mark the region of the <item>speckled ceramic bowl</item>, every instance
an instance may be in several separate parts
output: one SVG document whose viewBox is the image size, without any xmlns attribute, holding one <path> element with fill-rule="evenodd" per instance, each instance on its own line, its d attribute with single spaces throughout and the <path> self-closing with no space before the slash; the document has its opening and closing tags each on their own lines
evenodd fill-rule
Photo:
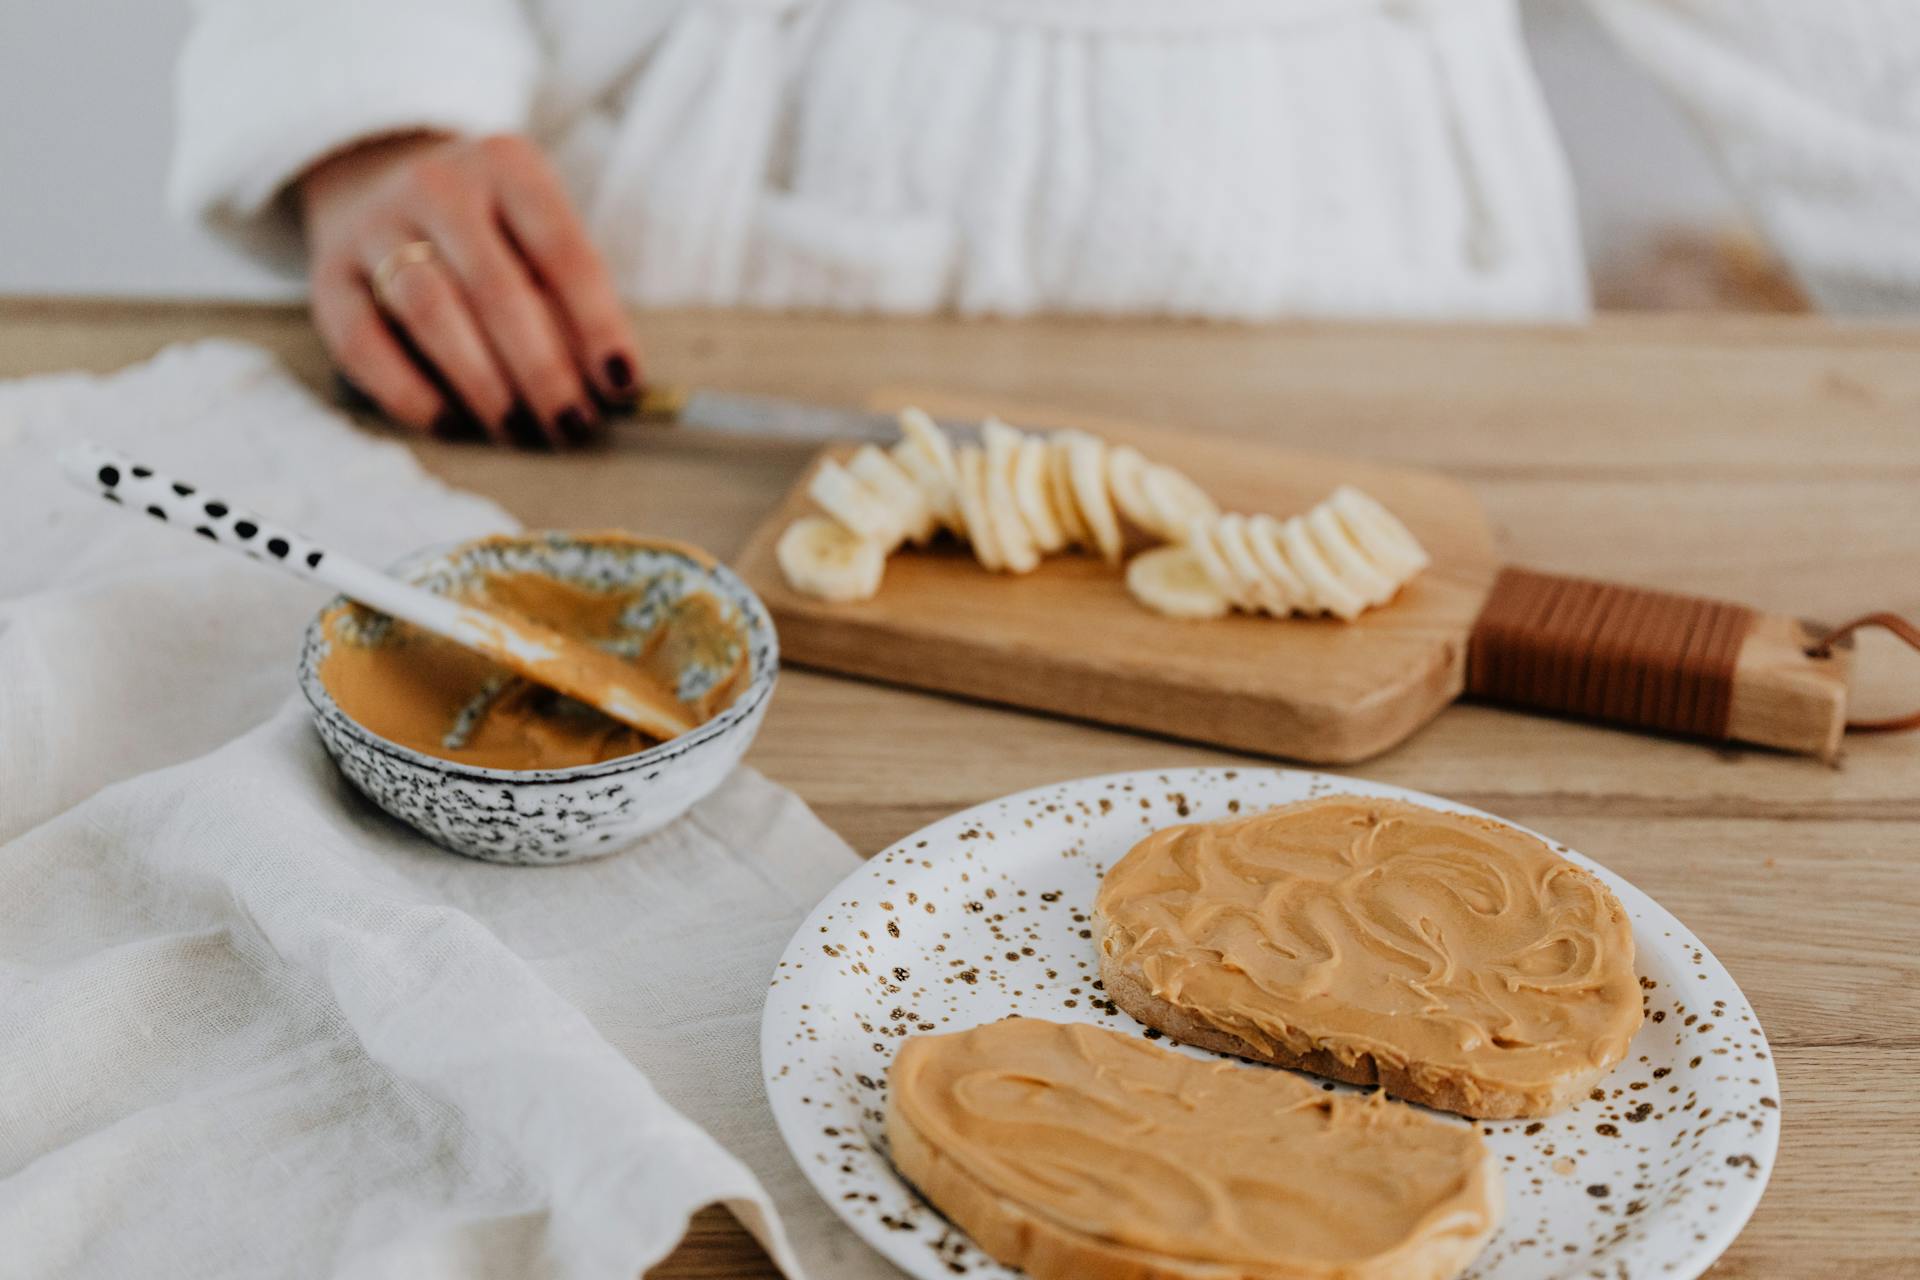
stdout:
<svg viewBox="0 0 1920 1280">
<path fill-rule="evenodd" d="M 481 573 L 534 571 L 579 585 L 603 588 L 648 585 L 622 622 L 638 637 L 658 623 L 668 604 L 705 590 L 738 620 L 748 648 L 748 680 L 730 706 L 694 730 L 640 753 L 590 765 L 550 770 L 503 770 L 454 762 L 418 752 L 375 734 L 344 714 L 317 674 L 330 643 L 319 615 L 307 629 L 298 676 L 326 748 L 346 777 L 375 804 L 453 852 L 492 862 L 520 865 L 558 864 L 615 853 L 673 820 L 716 787 L 740 760 L 758 730 L 775 683 L 779 658 L 775 628 L 762 602 L 735 574 L 674 544 L 561 533 L 533 533 L 417 552 L 393 568 L 394 575 L 442 594 Z M 679 673 L 682 694 L 697 694 L 717 673 L 690 666 Z"/>
</svg>

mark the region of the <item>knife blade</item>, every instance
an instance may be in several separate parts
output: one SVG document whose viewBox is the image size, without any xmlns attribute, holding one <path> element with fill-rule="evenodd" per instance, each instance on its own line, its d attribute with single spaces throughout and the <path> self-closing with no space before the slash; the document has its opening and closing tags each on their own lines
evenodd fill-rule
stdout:
<svg viewBox="0 0 1920 1280">
<path fill-rule="evenodd" d="M 643 392 L 635 414 L 640 421 L 686 429 L 815 444 L 844 441 L 888 444 L 901 437 L 895 413 L 834 407 L 746 393 L 661 386 Z M 936 419 L 936 423 L 959 443 L 977 443 L 981 429 L 977 423 Z"/>
</svg>

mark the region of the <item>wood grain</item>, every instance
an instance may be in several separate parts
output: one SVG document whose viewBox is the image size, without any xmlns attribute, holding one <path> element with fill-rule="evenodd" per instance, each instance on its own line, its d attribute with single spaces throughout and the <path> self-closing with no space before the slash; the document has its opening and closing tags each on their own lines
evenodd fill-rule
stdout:
<svg viewBox="0 0 1920 1280">
<path fill-rule="evenodd" d="M 1504 560 L 1738 600 L 1779 613 L 1832 621 L 1882 606 L 1920 617 L 1920 332 L 1756 318 L 1608 317 L 1584 329 L 1287 326 L 1260 328 L 1098 323 L 972 324 L 669 313 L 642 317 L 654 369 L 675 381 L 852 405 L 885 384 L 925 385 L 1127 416 L 1167 427 L 1438 470 L 1469 486 L 1489 511 Z M 1710 1275 L 1716 1280 L 1886 1280 L 1913 1275 L 1920 1240 L 1920 946 L 1920 734 L 1848 738 L 1834 766 L 1760 750 L 1718 749 L 1460 703 L 1398 749 L 1366 763 L 1365 776 L 1444 794 L 1547 830 L 1621 872 L 1681 916 L 1718 954 L 1754 1002 L 1774 1042 L 1785 1102 L 1781 1158 L 1757 1216 Z M 1043 782 L 1115 770 L 1243 760 L 1231 752 L 801 671 L 787 672 L 751 758 L 868 854 L 953 809 Z M 532 526 L 616 524 L 694 540 L 729 558 L 806 465 L 806 452 L 632 433 L 591 457 L 541 457 L 422 443 L 422 461 L 448 481 L 494 496 Z M 262 342 L 324 390 L 325 362 L 303 316 L 290 309 L 0 300 L 0 375 L 125 365 L 175 341 L 220 335 Z M 656 1277 L 774 1277 L 757 1247 L 721 1210 L 706 1210 Z M 1920 662 L 1869 634 L 1856 652 L 1855 715 L 1889 714 L 1920 704 Z"/>
</svg>

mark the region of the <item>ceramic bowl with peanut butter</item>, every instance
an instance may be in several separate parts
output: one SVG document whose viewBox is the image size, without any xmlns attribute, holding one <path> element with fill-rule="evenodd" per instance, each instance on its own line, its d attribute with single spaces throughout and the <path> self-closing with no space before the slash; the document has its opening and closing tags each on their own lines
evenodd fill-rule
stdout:
<svg viewBox="0 0 1920 1280">
<path fill-rule="evenodd" d="M 579 703 L 511 674 L 479 655 L 339 597 L 307 629 L 298 675 L 325 747 L 345 776 L 375 804 L 449 850 L 500 864 L 547 865 L 617 853 L 678 817 L 720 783 L 742 757 L 758 729 L 777 676 L 778 646 L 772 621 L 757 596 L 729 570 L 692 546 L 620 533 L 542 533 L 499 536 L 418 553 L 393 568 L 393 575 L 429 590 L 543 623 L 625 659 L 683 710 L 692 730 L 661 742 Z"/>
</svg>

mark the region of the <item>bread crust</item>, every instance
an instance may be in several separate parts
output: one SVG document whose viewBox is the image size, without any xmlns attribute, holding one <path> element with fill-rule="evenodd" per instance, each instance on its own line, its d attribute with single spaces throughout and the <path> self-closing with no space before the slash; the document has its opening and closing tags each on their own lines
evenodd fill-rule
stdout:
<svg viewBox="0 0 1920 1280">
<path fill-rule="evenodd" d="M 1117 1244 L 1049 1220 L 991 1189 L 943 1153 L 903 1116 L 890 1093 L 885 1115 L 891 1160 L 899 1173 L 994 1260 L 1023 1270 L 1035 1280 L 1453 1280 L 1491 1240 L 1503 1215 L 1503 1194 L 1497 1158 L 1489 1150 L 1481 1170 L 1489 1201 L 1488 1230 L 1473 1237 L 1437 1236 L 1419 1240 L 1357 1266 L 1252 1266 L 1183 1260 Z"/>
<path fill-rule="evenodd" d="M 1100 975 L 1108 998 L 1137 1021 L 1181 1043 L 1268 1064 L 1295 1069 L 1354 1085 L 1380 1087 L 1393 1097 L 1473 1118 L 1501 1120 L 1545 1116 L 1564 1110 L 1584 1098 L 1613 1067 L 1611 1063 L 1561 1078 L 1546 1089 L 1527 1091 L 1501 1087 L 1462 1073 L 1429 1067 L 1421 1080 L 1405 1069 L 1363 1053 L 1349 1063 L 1319 1046 L 1297 1054 L 1280 1045 L 1271 1053 L 1210 1024 L 1191 1011 L 1180 1008 L 1152 994 L 1143 972 L 1114 960 L 1108 941 L 1114 926 L 1096 914 L 1095 928 L 1100 944 Z"/>
</svg>

